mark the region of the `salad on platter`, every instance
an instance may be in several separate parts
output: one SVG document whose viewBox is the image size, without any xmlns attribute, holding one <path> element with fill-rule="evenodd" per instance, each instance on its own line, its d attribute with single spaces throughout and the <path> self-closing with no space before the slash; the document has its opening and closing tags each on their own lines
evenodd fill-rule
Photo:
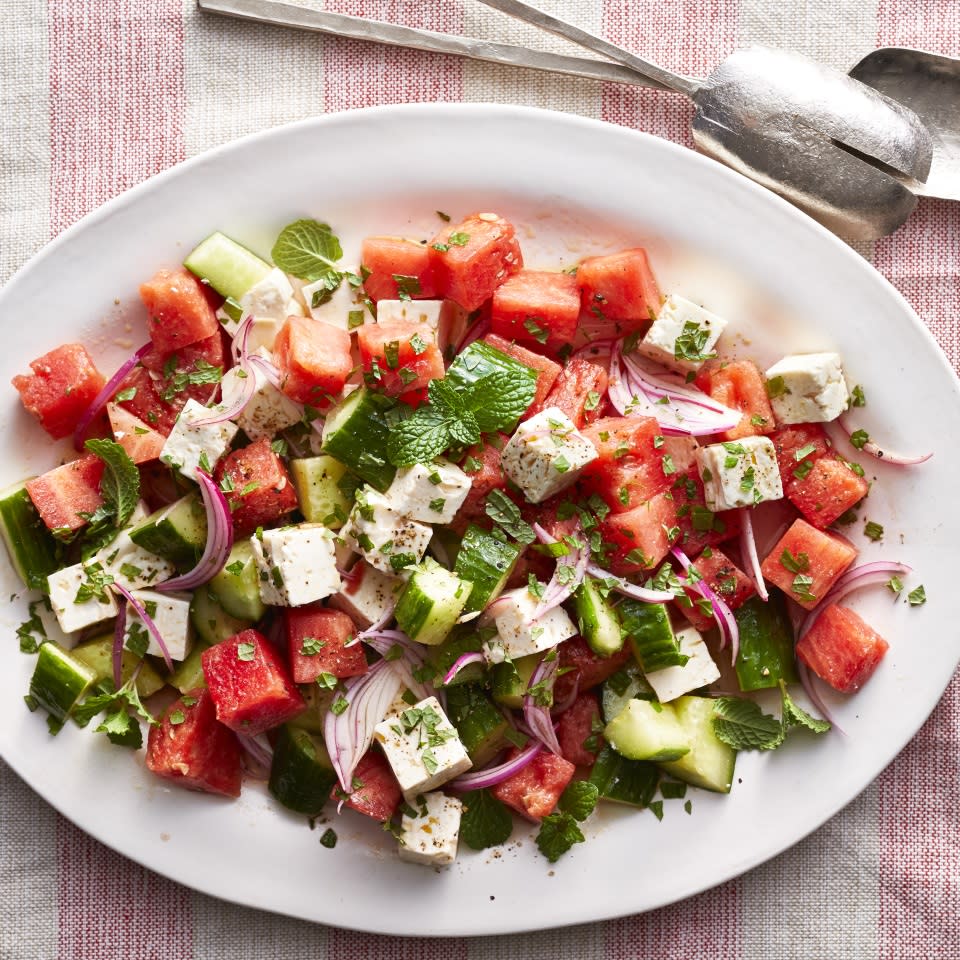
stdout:
<svg viewBox="0 0 960 960">
<path fill-rule="evenodd" d="M 279 806 L 326 825 L 321 843 L 336 845 L 335 814 L 371 817 L 395 835 L 400 858 L 436 867 L 453 863 L 460 845 L 480 850 L 507 842 L 519 817 L 536 824 L 536 847 L 552 862 L 585 839 L 582 826 L 601 801 L 662 814 L 665 799 L 691 804 L 688 787 L 729 793 L 739 751 L 779 749 L 795 729 L 826 736 L 833 725 L 816 683 L 854 694 L 882 664 L 888 641 L 842 601 L 854 590 L 875 585 L 913 606 L 927 598 L 908 565 L 891 561 L 860 562 L 849 528 L 882 543 L 885 529 L 869 516 L 870 483 L 856 454 L 908 468 L 930 457 L 892 454 L 855 425 L 868 392 L 845 379 L 842 356 L 828 350 L 783 356 L 765 370 L 729 346 L 737 325 L 674 291 L 662 291 L 642 247 L 587 258 L 562 272 L 526 269 L 515 226 L 496 213 L 473 213 L 457 222 L 441 211 L 432 239 L 369 236 L 351 264 L 329 224 L 300 219 L 281 230 L 268 261 L 220 232 L 205 238 L 176 269 L 161 269 L 140 287 L 149 339 L 107 380 L 83 344 L 67 343 L 38 358 L 12 383 L 49 438 L 72 438 L 76 456 L 0 493 L 0 527 L 13 567 L 33 598 L 18 640 L 37 660 L 25 701 L 57 733 L 67 722 L 92 728 L 172 785 L 235 799 L 245 779 L 262 779 Z M 811 710 L 794 701 L 799 684 Z"/>
</svg>

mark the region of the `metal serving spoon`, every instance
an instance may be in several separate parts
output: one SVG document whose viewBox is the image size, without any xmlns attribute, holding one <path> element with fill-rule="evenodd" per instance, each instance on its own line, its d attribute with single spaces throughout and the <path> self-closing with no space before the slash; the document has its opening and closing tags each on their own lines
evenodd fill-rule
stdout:
<svg viewBox="0 0 960 960">
<path fill-rule="evenodd" d="M 697 106 L 692 132 L 698 148 L 782 195 L 840 235 L 850 239 L 874 239 L 892 232 L 912 213 L 931 166 L 932 144 L 929 133 L 913 111 L 852 78 L 795 54 L 754 46 L 731 55 L 703 82 L 669 72 L 579 28 L 518 0 L 481 0 L 491 6 L 610 58 L 614 63 L 535 51 L 522 47 L 432 32 L 307 8 L 273 0 L 197 0 L 202 9 L 231 16 L 372 41 L 593 78 L 673 90 L 689 96 Z"/>
</svg>

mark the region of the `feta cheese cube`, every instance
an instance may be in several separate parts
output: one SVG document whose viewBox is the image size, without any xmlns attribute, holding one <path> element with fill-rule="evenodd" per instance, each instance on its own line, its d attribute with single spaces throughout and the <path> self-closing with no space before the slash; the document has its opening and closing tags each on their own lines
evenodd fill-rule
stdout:
<svg viewBox="0 0 960 960">
<path fill-rule="evenodd" d="M 726 320 L 679 296 L 672 294 L 666 298 L 656 318 L 637 348 L 637 352 L 666 367 L 684 373 L 698 369 L 712 353 L 721 334 L 727 325 Z"/>
<path fill-rule="evenodd" d="M 499 663 L 549 649 L 577 634 L 577 628 L 562 607 L 558 605 L 534 621 L 534 613 L 540 601 L 525 587 L 503 592 L 489 609 L 498 633 L 483 644 L 483 654 L 490 663 Z"/>
<path fill-rule="evenodd" d="M 399 320 L 428 324 L 435 334 L 439 331 L 444 304 L 443 300 L 380 300 L 377 304 L 377 322 L 385 322 Z"/>
<path fill-rule="evenodd" d="M 417 464 L 410 467 L 399 469 L 386 495 L 396 511 L 412 519 L 429 523 L 450 523 L 466 498 L 473 481 L 458 466 L 441 459 L 429 465 Z"/>
<path fill-rule="evenodd" d="M 360 626 L 364 629 L 381 620 L 395 605 L 405 583 L 402 579 L 385 574 L 361 559 L 343 578 L 343 585 L 340 591 L 329 598 L 328 605 L 346 613 Z"/>
<path fill-rule="evenodd" d="M 399 856 L 404 861 L 432 866 L 447 866 L 456 859 L 463 804 L 459 799 L 447 796 L 440 792 L 433 792 L 415 800 L 411 806 L 415 816 L 408 812 L 404 812 L 401 825 Z"/>
<path fill-rule="evenodd" d="M 194 480 L 202 459 L 206 468 L 211 470 L 227 450 L 238 431 L 238 427 L 230 421 L 193 427 L 192 422 L 211 416 L 215 412 L 191 398 L 187 401 L 161 451 L 160 460 L 178 471 L 189 479 Z"/>
<path fill-rule="evenodd" d="M 774 445 L 767 437 L 751 436 L 737 441 L 713 444 L 697 450 L 697 460 L 707 507 L 714 512 L 751 506 L 764 501 L 782 499 L 783 491 Z"/>
<path fill-rule="evenodd" d="M 130 591 L 157 584 L 175 575 L 176 565 L 132 542 L 128 530 L 123 530 L 111 544 L 96 555 L 96 559 L 112 577 Z"/>
<path fill-rule="evenodd" d="M 48 579 L 49 598 L 53 611 L 62 630 L 66 633 L 72 633 L 116 616 L 118 610 L 115 596 L 103 579 L 106 573 L 100 563 L 87 561 L 64 568 L 50 575 Z M 89 589 L 99 592 L 97 588 L 102 587 L 103 597 L 94 595 L 77 603 L 78 594 L 85 585 Z"/>
<path fill-rule="evenodd" d="M 840 416 L 848 406 L 849 396 L 842 369 L 841 356 L 836 353 L 816 353 L 786 356 L 767 370 L 765 375 L 770 387 L 771 401 L 777 421 L 786 424 L 809 422 L 830 422 Z"/>
<path fill-rule="evenodd" d="M 305 523 L 298 526 L 267 530 L 250 538 L 258 570 L 260 595 L 264 604 L 282 606 L 299 606 L 326 598 L 341 589 L 341 579 L 335 563 L 333 533 L 322 525 Z"/>
<path fill-rule="evenodd" d="M 263 438 L 272 439 L 276 434 L 299 421 L 302 416 L 301 409 L 268 381 L 262 370 L 256 364 L 250 363 L 250 375 L 255 379 L 255 391 L 241 413 L 234 418 L 239 427 L 254 441 Z M 229 407 L 240 397 L 246 385 L 239 369 L 235 367 L 225 373 L 222 379 L 222 401 L 224 406 Z M 270 360 L 268 350 L 262 349 L 256 352 Z"/>
<path fill-rule="evenodd" d="M 432 527 L 404 516 L 395 509 L 392 500 L 370 487 L 365 485 L 357 494 L 355 503 L 347 522 L 340 532 L 342 538 L 355 550 L 363 555 L 367 562 L 382 572 L 399 576 L 406 566 L 417 563 L 423 557 L 432 536 Z"/>
<path fill-rule="evenodd" d="M 251 314 L 257 318 L 268 318 L 284 320 L 289 316 L 303 316 L 304 311 L 295 298 L 294 288 L 285 274 L 277 268 L 273 268 L 266 276 L 247 291 L 239 300 L 244 315 Z"/>
<path fill-rule="evenodd" d="M 540 503 L 575 483 L 584 467 L 599 456 L 592 443 L 578 431 L 571 420 L 559 408 L 550 407 L 521 423 L 502 451 L 501 464 L 506 475 L 517 484 L 530 502 Z"/>
<path fill-rule="evenodd" d="M 691 691 L 715 682 L 721 675 L 706 645 L 698 631 L 692 627 L 687 627 L 675 632 L 681 652 L 690 658 L 684 666 L 672 666 L 646 674 L 646 679 L 653 688 L 659 701 L 663 703 L 673 700 Z"/>
<path fill-rule="evenodd" d="M 145 590 L 133 590 L 132 594 L 156 626 L 163 639 L 172 660 L 183 661 L 192 648 L 190 613 L 191 596 L 187 594 L 167 593 Z M 153 656 L 162 656 L 162 649 L 132 605 L 128 605 L 124 645 L 137 652 L 137 646 L 147 641 L 146 653 Z"/>
<path fill-rule="evenodd" d="M 310 316 L 315 320 L 327 322 L 344 330 L 351 330 L 363 324 L 368 318 L 372 323 L 373 319 L 362 303 L 358 302 L 356 289 L 344 278 L 329 299 L 323 300 L 329 292 L 326 283 L 322 280 L 304 285 L 301 290 L 302 297 Z"/>
<path fill-rule="evenodd" d="M 400 714 L 381 721 L 375 728 L 375 738 L 381 745 L 405 797 L 409 798 L 435 789 L 469 769 L 472 763 L 455 729 L 448 719 L 436 697 L 429 697 Z"/>
</svg>

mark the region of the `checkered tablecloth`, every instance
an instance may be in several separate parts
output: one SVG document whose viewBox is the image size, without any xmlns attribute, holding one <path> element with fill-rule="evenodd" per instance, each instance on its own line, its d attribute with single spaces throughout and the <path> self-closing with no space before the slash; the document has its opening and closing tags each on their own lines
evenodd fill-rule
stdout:
<svg viewBox="0 0 960 960">
<path fill-rule="evenodd" d="M 291 920 L 220 902 L 159 877 L 93 841 L 57 814 L 0 761 L 0 956 L 5 960 L 189 960 L 536 958 L 580 960 L 759 958 L 958 958 L 960 946 L 960 676 L 914 741 L 860 797 L 813 835 L 763 867 L 688 901 L 641 916 L 524 936 L 439 940 L 376 937 Z M 520 103 L 590 115 L 689 144 L 689 106 L 673 95 L 542 75 L 201 16 L 191 0 L 3 0 L 0 11 L 0 281 L 47 241 L 92 208 L 165 167 L 235 137 L 294 119 L 374 104 L 433 100 Z M 902 44 L 960 55 L 960 1 L 946 0 L 542 0 L 543 5 L 669 67 L 699 76 L 739 45 L 754 41 L 794 48 L 844 69 L 876 45 Z M 900 289 L 931 328 L 955 365 L 960 363 L 960 205 L 922 201 L 918 213 L 894 237 L 859 249 Z M 328 8 L 431 28 L 559 49 L 563 46 L 469 0 L 328 0 Z"/>
</svg>

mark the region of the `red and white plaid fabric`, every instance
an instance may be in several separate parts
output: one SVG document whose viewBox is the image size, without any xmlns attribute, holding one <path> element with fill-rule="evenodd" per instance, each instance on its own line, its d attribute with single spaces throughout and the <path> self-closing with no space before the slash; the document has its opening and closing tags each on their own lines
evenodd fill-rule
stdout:
<svg viewBox="0 0 960 960">
<path fill-rule="evenodd" d="M 668 908 L 628 919 L 524 936 L 453 940 L 399 939 L 369 936 L 295 921 L 221 903 L 152 874 L 91 840 L 55 813 L 0 762 L 0 959 L 5 960 L 242 960 L 310 957 L 337 960 L 548 958 L 552 960 L 850 958 L 960 959 L 960 676 L 916 738 L 873 785 L 818 832 L 772 862 L 705 894 Z M 108 198 L 181 159 L 253 130 L 318 113 L 376 104 L 429 100 L 515 102 L 574 111 L 688 143 L 689 104 L 672 95 L 569 80 L 200 16 L 191 0 L 6 0 L 0 6 L 0 281 L 6 278 L 44 242 Z M 954 55 L 960 54 L 960 2 L 952 0 L 820 0 L 804 4 L 756 0 L 540 0 L 558 13 L 683 72 L 702 74 L 738 45 L 752 41 L 792 47 L 843 68 L 877 45 L 906 44 Z M 895 283 L 928 324 L 955 365 L 960 363 L 960 206 L 926 201 L 898 234 L 862 251 Z M 565 46 L 469 0 L 328 0 L 329 9 L 562 50 Z"/>
</svg>

